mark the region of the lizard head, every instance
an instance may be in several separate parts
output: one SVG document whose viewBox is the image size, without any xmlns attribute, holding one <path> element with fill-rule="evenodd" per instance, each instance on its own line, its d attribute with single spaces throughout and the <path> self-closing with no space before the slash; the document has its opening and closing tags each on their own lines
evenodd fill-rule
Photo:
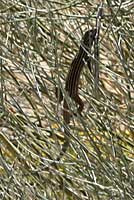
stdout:
<svg viewBox="0 0 134 200">
<path fill-rule="evenodd" d="M 95 38 L 96 33 L 96 29 L 94 29 L 86 31 L 82 39 L 82 42 L 85 46 L 90 47 L 91 47 Z"/>
</svg>

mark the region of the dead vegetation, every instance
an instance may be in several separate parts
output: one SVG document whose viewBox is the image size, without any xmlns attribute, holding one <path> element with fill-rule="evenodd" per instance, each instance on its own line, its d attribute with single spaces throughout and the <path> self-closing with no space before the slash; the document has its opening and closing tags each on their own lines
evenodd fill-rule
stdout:
<svg viewBox="0 0 134 200">
<path fill-rule="evenodd" d="M 99 40 L 100 54 L 99 62 L 100 66 L 99 95 L 98 101 L 94 95 L 94 78 L 85 65 L 81 78 L 79 93 L 85 105 L 82 116 L 73 116 L 70 127 L 70 146 L 68 150 L 61 161 L 56 163 L 56 167 L 50 165 L 58 155 L 64 140 L 62 114 L 62 106 L 58 104 L 55 95 L 55 87 L 64 88 L 65 78 L 69 69 L 71 62 L 79 47 L 81 38 L 85 30 L 93 28 L 95 24 L 98 3 L 102 1 L 92 0 L 85 1 L 81 0 L 46 1 L 40 0 L 13 0 L 11 1 L 1 0 L 0 5 L 0 31 L 1 35 L 0 40 L 0 93 L 1 97 L 0 106 L 0 193 L 0 199 L 5 200 L 14 199 L 41 200 L 46 199 L 54 200 L 58 199 L 71 200 L 77 199 L 84 200 L 90 199 L 95 200 L 123 199 L 125 200 L 134 199 L 133 185 L 134 181 L 134 99 L 134 70 L 133 66 L 134 62 L 133 44 L 134 40 L 133 18 L 134 14 L 134 4 L 132 0 L 124 1 L 104 0 L 104 12 Z"/>
</svg>

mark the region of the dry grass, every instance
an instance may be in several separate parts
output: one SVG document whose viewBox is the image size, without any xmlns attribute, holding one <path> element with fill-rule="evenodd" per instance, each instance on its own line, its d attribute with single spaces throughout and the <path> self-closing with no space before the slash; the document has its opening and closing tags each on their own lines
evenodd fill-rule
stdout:
<svg viewBox="0 0 134 200">
<path fill-rule="evenodd" d="M 97 0 L 84 1 L 80 0 L 47 1 L 39 0 L 13 0 L 11 1 L 1 0 L 0 5 L 0 31 L 1 35 L 0 40 L 0 93 L 1 97 L 0 108 L 1 113 L 0 125 L 0 199 L 5 200 L 15 199 L 38 200 L 54 200 L 58 199 L 65 200 L 103 200 L 134 199 L 133 185 L 134 183 L 134 150 L 134 94 L 133 79 L 134 71 L 133 67 L 134 59 L 133 49 L 134 37 L 133 23 L 134 9 L 134 4 L 132 0 L 124 1 L 120 1 L 108 0 L 104 1 L 104 17 L 103 15 L 100 37 L 100 68 L 99 99 L 94 98 L 94 79 L 85 65 L 81 78 L 79 91 L 85 105 L 82 117 L 73 117 L 70 127 L 70 147 L 60 162 L 57 162 L 57 167 L 51 166 L 52 161 L 58 156 L 64 140 L 62 114 L 62 109 L 61 105 L 57 105 L 57 101 L 55 95 L 55 86 L 64 87 L 65 79 L 73 58 L 77 51 L 79 46 L 81 37 L 86 30 L 95 26 L 96 15 L 97 11 Z"/>
</svg>

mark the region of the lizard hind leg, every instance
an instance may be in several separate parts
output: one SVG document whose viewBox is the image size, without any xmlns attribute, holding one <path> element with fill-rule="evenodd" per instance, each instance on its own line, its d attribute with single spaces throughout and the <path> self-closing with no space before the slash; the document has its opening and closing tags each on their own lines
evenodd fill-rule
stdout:
<svg viewBox="0 0 134 200">
<path fill-rule="evenodd" d="M 67 102 L 64 100 L 64 102 L 63 109 L 64 107 L 63 112 L 63 119 L 66 124 L 69 124 L 70 122 L 70 120 L 72 116 L 71 112 L 69 110 Z"/>
<path fill-rule="evenodd" d="M 73 98 L 74 100 L 79 106 L 77 110 L 80 115 L 81 115 L 81 113 L 84 107 L 84 104 L 80 97 L 78 95 Z"/>
</svg>

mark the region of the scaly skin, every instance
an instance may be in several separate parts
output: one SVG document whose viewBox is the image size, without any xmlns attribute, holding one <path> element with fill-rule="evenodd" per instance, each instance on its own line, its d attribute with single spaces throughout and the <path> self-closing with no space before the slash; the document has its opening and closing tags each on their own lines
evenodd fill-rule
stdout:
<svg viewBox="0 0 134 200">
<path fill-rule="evenodd" d="M 91 70 L 91 63 L 90 65 L 91 60 L 90 56 L 91 52 L 91 49 L 95 38 L 96 32 L 96 30 L 97 29 L 87 30 L 82 39 L 78 54 L 75 57 L 71 64 L 71 66 L 67 76 L 65 86 L 65 90 L 68 96 L 73 100 L 79 105 L 78 110 L 78 112 L 80 115 L 84 107 L 84 105 L 81 99 L 78 94 L 78 89 L 81 72 L 86 61 L 90 72 Z M 64 124 L 67 125 L 70 123 L 71 115 L 68 104 L 65 98 L 64 97 L 63 108 L 63 114 Z M 69 134 L 67 130 L 65 128 L 64 130 L 65 138 L 65 142 L 62 147 L 62 150 L 60 154 L 57 159 L 58 160 L 62 159 L 61 158 L 65 153 L 69 145 Z M 60 97 L 60 102 L 62 99 L 62 97 Z M 89 56 L 88 54 L 89 52 Z"/>
</svg>

